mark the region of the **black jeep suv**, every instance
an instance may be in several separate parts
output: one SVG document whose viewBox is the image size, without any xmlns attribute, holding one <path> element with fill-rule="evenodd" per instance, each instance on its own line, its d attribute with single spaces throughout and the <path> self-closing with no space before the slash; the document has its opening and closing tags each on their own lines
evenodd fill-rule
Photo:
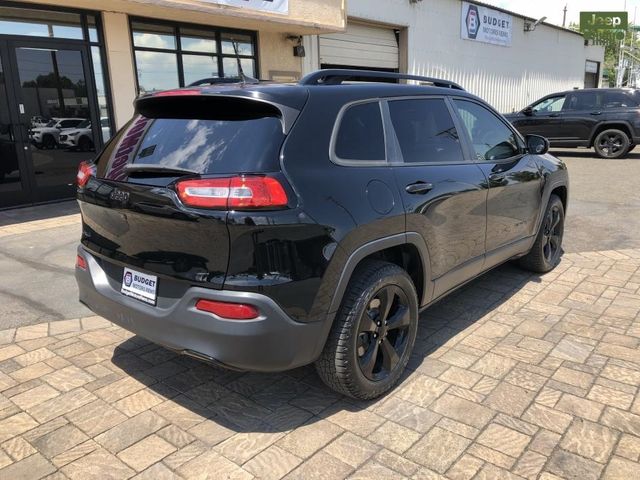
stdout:
<svg viewBox="0 0 640 480">
<path fill-rule="evenodd" d="M 519 257 L 523 266 L 539 273 L 551 270 L 559 261 L 569 181 L 564 163 L 547 154 L 548 142 L 539 136 L 523 138 L 492 108 L 453 83 L 422 77 L 375 72 L 328 70 L 311 74 L 295 85 L 259 84 L 218 85 L 161 92 L 138 98 L 135 117 L 109 142 L 94 162 L 82 164 L 78 174 L 78 195 L 83 223 L 76 270 L 81 302 L 114 323 L 166 347 L 229 368 L 258 371 L 280 371 L 315 362 L 320 376 L 332 389 L 357 398 L 374 398 L 395 385 L 403 371 L 414 346 L 419 312 L 448 293 L 498 264 Z M 409 85 L 374 81 L 407 78 L 434 85 Z M 343 82 L 353 78 L 370 78 L 370 83 Z"/>
<path fill-rule="evenodd" d="M 628 154 L 640 140 L 640 91 L 633 89 L 612 89 L 592 89 L 574 90 L 548 95 L 517 113 L 504 116 L 524 135 L 535 134 L 547 137 L 552 147 L 593 147 L 599 156 L 605 158 L 621 158 Z"/>
</svg>

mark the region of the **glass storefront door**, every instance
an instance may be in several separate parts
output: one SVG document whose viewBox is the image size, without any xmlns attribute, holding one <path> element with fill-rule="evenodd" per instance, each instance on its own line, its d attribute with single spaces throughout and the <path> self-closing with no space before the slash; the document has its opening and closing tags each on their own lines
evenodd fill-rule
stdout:
<svg viewBox="0 0 640 480">
<path fill-rule="evenodd" d="M 99 16 L 96 12 L 76 11 L 71 9 L 4 2 L 0 0 L 0 209 L 75 197 L 75 178 L 79 162 L 91 159 L 112 134 L 110 95 L 103 49 L 103 38 Z"/>
<path fill-rule="evenodd" d="M 30 201 L 30 189 L 24 153 L 25 139 L 18 118 L 18 112 L 14 101 L 10 101 L 14 98 L 13 85 L 8 64 L 8 50 L 6 44 L 0 43 L 0 207 L 18 205 Z"/>
<path fill-rule="evenodd" d="M 10 40 L 5 42 L 5 60 L 10 67 L 4 69 L 4 82 L 12 82 L 12 93 L 3 100 L 13 104 L 6 110 L 13 110 L 18 119 L 7 134 L 13 143 L 11 148 L 20 159 L 12 165 L 22 167 L 4 176 L 8 181 L 27 177 L 28 204 L 73 197 L 75 190 L 75 177 L 79 163 L 92 157 L 96 147 L 100 146 L 104 137 L 97 103 L 89 68 L 89 59 L 87 46 L 58 42 L 35 40 Z M 0 207 L 11 206 L 11 199 L 5 199 Z M 9 170 L 12 166 L 7 163 L 3 170 Z"/>
</svg>

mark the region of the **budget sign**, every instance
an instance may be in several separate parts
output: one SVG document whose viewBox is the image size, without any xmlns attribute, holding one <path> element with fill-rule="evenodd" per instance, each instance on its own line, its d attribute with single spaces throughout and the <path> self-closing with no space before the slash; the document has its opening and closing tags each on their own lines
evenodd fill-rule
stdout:
<svg viewBox="0 0 640 480">
<path fill-rule="evenodd" d="M 461 37 L 466 40 L 476 41 L 504 46 L 510 46 L 512 37 L 512 17 L 506 13 L 479 5 L 463 2 L 462 1 L 461 23 Z"/>
</svg>

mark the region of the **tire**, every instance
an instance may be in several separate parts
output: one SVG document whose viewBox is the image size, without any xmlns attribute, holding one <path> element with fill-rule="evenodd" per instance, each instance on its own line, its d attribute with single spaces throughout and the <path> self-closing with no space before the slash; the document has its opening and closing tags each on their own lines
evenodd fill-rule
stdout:
<svg viewBox="0 0 640 480">
<path fill-rule="evenodd" d="M 57 145 L 55 140 L 53 136 L 49 135 L 45 135 L 43 138 L 42 144 L 42 148 L 45 149 L 55 149 Z"/>
<path fill-rule="evenodd" d="M 414 284 L 406 271 L 394 264 L 377 260 L 366 261 L 358 267 L 350 281 L 323 350 L 315 365 L 320 378 L 333 390 L 356 399 L 373 399 L 391 389 L 399 380 L 405 369 L 415 343 L 418 321 L 418 300 Z M 380 311 L 389 303 L 387 299 L 392 299 L 386 315 Z"/>
<path fill-rule="evenodd" d="M 626 155 L 630 153 L 636 146 L 635 144 L 630 144 L 625 154 Z"/>
<path fill-rule="evenodd" d="M 78 145 L 79 150 L 84 152 L 86 151 L 90 151 L 94 149 L 94 145 L 92 141 L 88 138 L 84 136 L 80 138 Z"/>
<path fill-rule="evenodd" d="M 519 260 L 520 266 L 527 270 L 538 273 L 545 273 L 554 269 L 560 261 L 562 240 L 564 231 L 564 207 L 560 198 L 553 193 L 550 197 L 539 231 L 534 244 L 530 252 Z"/>
<path fill-rule="evenodd" d="M 615 159 L 625 156 L 628 152 L 630 144 L 630 140 L 628 136 L 624 131 L 617 129 L 608 129 L 599 133 L 594 140 L 594 148 L 597 155 L 602 158 Z"/>
</svg>

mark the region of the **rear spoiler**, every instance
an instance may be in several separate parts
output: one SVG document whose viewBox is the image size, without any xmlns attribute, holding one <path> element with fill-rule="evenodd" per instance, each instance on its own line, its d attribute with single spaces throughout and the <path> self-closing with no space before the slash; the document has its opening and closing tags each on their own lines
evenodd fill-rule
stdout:
<svg viewBox="0 0 640 480">
<path fill-rule="evenodd" d="M 265 116 L 277 116 L 281 121 L 284 135 L 288 134 L 301 110 L 253 96 L 239 94 L 217 93 L 211 93 L 201 88 L 184 88 L 173 90 L 163 91 L 138 97 L 134 102 L 135 112 L 148 118 L 222 119 L 231 120 L 238 118 L 246 118 L 253 115 L 257 118 Z"/>
</svg>

